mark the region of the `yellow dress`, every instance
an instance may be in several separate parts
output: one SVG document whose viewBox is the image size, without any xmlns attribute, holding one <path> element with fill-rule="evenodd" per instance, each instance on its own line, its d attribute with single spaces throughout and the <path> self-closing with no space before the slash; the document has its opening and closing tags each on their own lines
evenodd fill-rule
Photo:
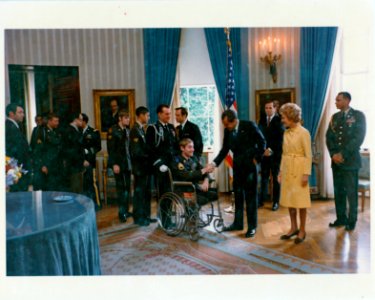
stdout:
<svg viewBox="0 0 375 300">
<path fill-rule="evenodd" d="M 281 176 L 281 186 L 280 205 L 293 208 L 306 208 L 311 206 L 310 193 L 308 184 L 304 187 L 302 187 L 302 178 L 304 174 L 310 175 L 311 173 L 312 158 L 311 149 L 311 140 L 309 131 L 298 124 L 296 127 L 287 129 L 284 133 L 283 142 L 283 150 L 280 168 Z"/>
</svg>

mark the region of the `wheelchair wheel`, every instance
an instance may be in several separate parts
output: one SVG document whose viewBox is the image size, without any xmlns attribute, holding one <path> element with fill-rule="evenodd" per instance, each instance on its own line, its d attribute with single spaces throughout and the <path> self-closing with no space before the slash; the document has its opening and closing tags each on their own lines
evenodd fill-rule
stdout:
<svg viewBox="0 0 375 300">
<path fill-rule="evenodd" d="M 158 209 L 158 222 L 161 227 L 168 235 L 172 236 L 176 236 L 184 229 L 187 219 L 187 215 L 184 202 L 182 198 L 180 198 L 177 194 L 170 192 L 166 192 L 168 193 L 163 194 L 159 200 Z"/>
<path fill-rule="evenodd" d="M 219 233 L 221 233 L 223 231 L 224 227 L 224 223 L 222 218 L 217 218 L 216 220 L 215 218 L 213 225 L 215 230 Z"/>
</svg>

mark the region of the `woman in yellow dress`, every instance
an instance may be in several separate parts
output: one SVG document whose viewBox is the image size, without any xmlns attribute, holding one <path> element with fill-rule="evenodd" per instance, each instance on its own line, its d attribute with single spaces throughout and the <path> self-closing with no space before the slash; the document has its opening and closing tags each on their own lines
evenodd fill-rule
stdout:
<svg viewBox="0 0 375 300">
<path fill-rule="evenodd" d="M 282 157 L 278 179 L 281 185 L 280 206 L 288 207 L 291 223 L 291 227 L 288 233 L 281 236 L 280 239 L 287 240 L 296 235 L 295 244 L 303 242 L 306 236 L 305 226 L 306 224 L 306 209 L 311 206 L 310 194 L 308 182 L 309 175 L 311 174 L 312 157 L 311 150 L 311 140 L 309 131 L 301 126 L 301 110 L 299 106 L 293 103 L 287 103 L 282 106 L 280 110 L 282 121 L 287 129 L 284 133 Z M 297 209 L 299 209 L 300 226 L 298 229 L 297 220 Z"/>
</svg>

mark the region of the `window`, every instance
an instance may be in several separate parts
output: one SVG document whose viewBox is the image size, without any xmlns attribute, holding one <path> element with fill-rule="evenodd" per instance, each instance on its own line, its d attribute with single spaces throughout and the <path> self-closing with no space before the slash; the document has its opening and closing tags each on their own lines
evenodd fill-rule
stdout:
<svg viewBox="0 0 375 300">
<path fill-rule="evenodd" d="M 180 96 L 181 106 L 186 107 L 189 113 L 189 120 L 194 123 L 197 124 L 201 131 L 203 142 L 205 149 L 213 147 L 214 143 L 214 117 L 215 113 L 216 93 L 216 89 L 214 85 L 209 85 L 205 86 L 184 86 L 180 88 Z"/>
</svg>

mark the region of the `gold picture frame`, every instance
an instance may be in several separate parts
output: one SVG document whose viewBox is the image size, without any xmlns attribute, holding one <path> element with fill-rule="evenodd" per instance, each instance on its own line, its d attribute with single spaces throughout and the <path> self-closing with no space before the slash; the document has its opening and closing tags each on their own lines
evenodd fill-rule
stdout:
<svg viewBox="0 0 375 300">
<path fill-rule="evenodd" d="M 258 123 L 260 119 L 265 113 L 264 110 L 265 102 L 268 100 L 277 100 L 279 103 L 279 107 L 278 105 L 277 110 L 284 104 L 290 102 L 295 103 L 295 95 L 296 93 L 295 88 L 283 88 L 279 89 L 275 89 L 257 90 L 255 91 L 256 103 L 256 119 Z"/>
<path fill-rule="evenodd" d="M 102 139 L 106 139 L 108 130 L 113 124 L 112 120 L 110 120 L 111 116 L 110 102 L 114 99 L 116 99 L 118 103 L 119 110 L 123 109 L 130 113 L 130 125 L 133 126 L 135 119 L 135 89 L 113 89 L 107 90 L 97 89 L 93 91 L 94 104 L 95 122 L 95 126 L 100 132 Z"/>
</svg>

